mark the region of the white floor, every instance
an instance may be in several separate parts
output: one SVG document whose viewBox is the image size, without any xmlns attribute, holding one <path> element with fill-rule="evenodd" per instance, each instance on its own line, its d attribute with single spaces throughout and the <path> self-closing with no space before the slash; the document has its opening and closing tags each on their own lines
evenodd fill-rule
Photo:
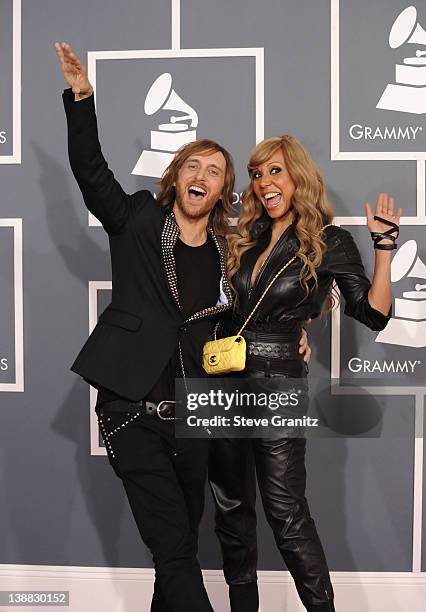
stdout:
<svg viewBox="0 0 426 612">
<path fill-rule="evenodd" d="M 149 569 L 118 569 L 89 567 L 0 565 L 0 591 L 61 591 L 65 590 L 70 592 L 70 604 L 68 610 L 73 612 L 148 612 L 153 580 L 153 571 Z M 404 573 L 332 572 L 332 581 L 334 586 L 337 612 L 424 612 L 426 608 L 426 573 Z M 259 572 L 259 579 L 261 602 L 261 612 L 304 612 L 288 572 Z M 228 612 L 227 591 L 220 571 L 206 570 L 204 574 L 206 586 L 215 612 Z M 32 606 L 14 606 L 13 610 L 26 612 L 43 608 Z M 59 606 L 49 606 L 50 611 L 68 609 Z"/>
</svg>

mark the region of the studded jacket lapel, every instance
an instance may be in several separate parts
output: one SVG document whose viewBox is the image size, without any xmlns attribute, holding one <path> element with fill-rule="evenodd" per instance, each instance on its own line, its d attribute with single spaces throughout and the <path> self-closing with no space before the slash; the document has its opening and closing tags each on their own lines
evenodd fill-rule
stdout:
<svg viewBox="0 0 426 612">
<path fill-rule="evenodd" d="M 178 307 L 180 308 L 177 279 L 176 266 L 174 255 L 174 247 L 179 236 L 179 228 L 176 223 L 173 212 L 170 212 L 165 215 L 165 221 L 161 237 L 161 246 L 164 266 L 170 291 Z"/>
<path fill-rule="evenodd" d="M 161 237 L 161 244 L 162 254 L 168 285 L 172 296 L 178 307 L 180 308 L 176 267 L 174 255 L 174 248 L 180 233 L 179 228 L 175 220 L 174 214 L 172 211 L 165 214 L 165 221 Z M 188 322 L 216 315 L 226 310 L 232 306 L 233 297 L 231 289 L 227 280 L 226 269 L 228 251 L 226 239 L 221 236 L 216 236 L 210 227 L 208 230 L 212 237 L 219 254 L 222 277 L 221 287 L 227 300 L 227 304 L 221 304 L 210 307 L 197 312 L 190 316 L 185 322 Z"/>
</svg>

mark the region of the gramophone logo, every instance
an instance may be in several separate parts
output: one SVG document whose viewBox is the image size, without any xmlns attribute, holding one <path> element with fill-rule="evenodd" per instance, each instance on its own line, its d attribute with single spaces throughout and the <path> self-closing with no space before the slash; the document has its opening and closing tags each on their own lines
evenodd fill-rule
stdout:
<svg viewBox="0 0 426 612">
<path fill-rule="evenodd" d="M 388 323 L 385 329 L 380 332 L 376 338 L 376 342 L 380 342 L 397 345 L 418 348 L 426 346 L 426 284 L 416 283 L 413 290 L 404 292 L 401 298 L 395 298 L 394 316 Z M 426 280 L 426 266 L 417 255 L 417 244 L 415 240 L 408 240 L 400 249 L 393 259 L 391 267 L 391 279 L 394 284 L 405 277 Z"/>
<path fill-rule="evenodd" d="M 402 64 L 395 64 L 395 83 L 388 84 L 375 108 L 418 114 L 426 114 L 426 49 L 417 49 L 415 55 L 411 57 L 405 57 Z M 397 49 L 406 43 L 426 46 L 426 32 L 417 21 L 417 9 L 413 6 L 409 6 L 398 15 L 391 29 L 389 37 L 389 46 L 393 49 Z"/>
<path fill-rule="evenodd" d="M 198 124 L 198 116 L 196 111 L 186 103 L 182 99 L 172 88 L 172 77 L 170 73 L 163 73 L 154 81 L 147 94 L 144 106 L 145 114 L 150 116 L 160 111 L 165 110 L 184 113 L 180 115 L 171 115 L 168 123 L 159 124 L 157 130 L 151 130 L 151 149 L 143 151 L 131 174 L 160 178 L 172 160 L 175 152 L 182 146 L 197 139 L 196 128 Z"/>
</svg>

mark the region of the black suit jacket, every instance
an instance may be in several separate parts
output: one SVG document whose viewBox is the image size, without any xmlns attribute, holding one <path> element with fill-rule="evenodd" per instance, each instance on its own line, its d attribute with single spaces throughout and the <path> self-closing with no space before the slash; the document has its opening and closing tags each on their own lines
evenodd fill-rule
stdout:
<svg viewBox="0 0 426 612">
<path fill-rule="evenodd" d="M 67 118 L 69 156 L 72 170 L 81 190 L 87 207 L 99 219 L 109 236 L 112 268 L 112 301 L 99 318 L 98 323 L 73 364 L 71 369 L 95 386 L 103 386 L 124 397 L 136 401 L 146 396 L 155 383 L 177 347 L 180 339 L 184 358 L 185 347 L 194 344 L 194 337 L 198 340 L 201 361 L 202 345 L 211 330 L 212 319 L 231 306 L 232 296 L 226 280 L 226 240 L 222 237 L 212 235 L 219 252 L 222 271 L 221 293 L 218 286 L 218 303 L 185 319 L 180 311 L 173 248 L 180 233 L 173 212 L 160 205 L 149 191 L 142 190 L 130 195 L 125 193 L 108 167 L 102 154 L 99 141 L 93 95 L 79 102 L 74 102 L 74 95 L 70 89 L 64 91 L 63 98 Z"/>
</svg>

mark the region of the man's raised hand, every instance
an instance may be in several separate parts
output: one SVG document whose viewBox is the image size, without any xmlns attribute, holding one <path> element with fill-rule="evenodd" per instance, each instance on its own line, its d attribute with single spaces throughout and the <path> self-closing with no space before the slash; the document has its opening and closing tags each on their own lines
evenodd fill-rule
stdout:
<svg viewBox="0 0 426 612">
<path fill-rule="evenodd" d="M 72 90 L 75 95 L 75 100 L 80 100 L 93 94 L 93 88 L 87 76 L 87 71 L 85 66 L 80 61 L 73 51 L 70 45 L 64 42 L 60 43 L 56 41 L 54 45 L 57 54 L 60 61 L 63 74 L 65 80 Z"/>
</svg>

